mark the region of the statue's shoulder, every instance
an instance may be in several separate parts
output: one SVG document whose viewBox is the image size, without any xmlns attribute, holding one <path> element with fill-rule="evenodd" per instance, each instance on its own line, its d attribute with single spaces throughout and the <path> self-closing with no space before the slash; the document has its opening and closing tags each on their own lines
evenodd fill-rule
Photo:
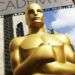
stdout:
<svg viewBox="0 0 75 75">
<path fill-rule="evenodd" d="M 21 43 L 24 39 L 26 37 L 16 37 L 12 39 L 10 43 L 9 47 L 12 51 L 13 48 L 15 48 L 19 47 Z"/>
<path fill-rule="evenodd" d="M 43 42 L 39 35 L 35 34 L 30 34 L 32 35 L 29 35 L 23 40 L 21 44 L 21 48 L 25 49 L 29 49 L 37 47 Z"/>
<path fill-rule="evenodd" d="M 70 43 L 70 40 L 68 36 L 64 34 L 58 33 L 54 35 L 56 36 L 55 37 L 60 41 L 64 43 Z"/>
</svg>

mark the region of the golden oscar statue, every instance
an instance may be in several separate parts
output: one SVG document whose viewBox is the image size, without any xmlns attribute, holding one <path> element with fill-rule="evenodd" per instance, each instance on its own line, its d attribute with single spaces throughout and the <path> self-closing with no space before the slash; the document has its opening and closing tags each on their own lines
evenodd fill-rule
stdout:
<svg viewBox="0 0 75 75">
<path fill-rule="evenodd" d="M 75 75 L 75 54 L 70 42 L 70 41 L 67 36 L 57 33 L 53 34 L 50 34 L 45 31 L 44 24 L 44 20 L 43 11 L 41 7 L 41 6 L 36 3 L 32 3 L 30 4 L 29 4 L 26 11 L 27 13 L 26 12 L 26 16 L 28 23 L 29 31 L 29 35 L 21 37 L 17 37 L 12 40 L 9 47 L 10 49 L 10 55 L 11 63 L 13 74 L 14 75 L 69 75 L 73 74 Z"/>
</svg>

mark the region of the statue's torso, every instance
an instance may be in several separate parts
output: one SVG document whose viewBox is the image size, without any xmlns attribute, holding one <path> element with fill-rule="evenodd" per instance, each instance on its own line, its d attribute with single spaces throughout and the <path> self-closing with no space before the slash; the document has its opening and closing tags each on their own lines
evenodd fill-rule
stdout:
<svg viewBox="0 0 75 75">
<path fill-rule="evenodd" d="M 20 46 L 21 49 L 20 50 L 21 57 L 22 61 L 26 59 L 30 54 L 39 49 L 39 53 L 43 52 L 46 56 L 47 55 L 51 55 L 49 56 L 55 60 L 55 57 L 53 49 L 54 47 L 58 47 L 62 45 L 63 45 L 63 39 L 59 39 L 60 36 L 58 35 L 51 34 L 45 33 L 43 34 L 34 34 L 26 36 L 24 40 L 22 42 Z M 42 51 L 44 50 L 45 52 Z M 49 62 L 48 61 L 48 63 L 49 63 Z M 38 70 L 37 71 L 38 73 Z"/>
<path fill-rule="evenodd" d="M 54 57 L 53 52 L 53 50 L 52 50 L 54 46 L 60 46 L 64 43 L 60 40 L 59 40 L 58 36 L 57 36 L 53 34 L 43 33 L 45 34 L 34 34 L 26 36 L 22 43 L 21 44 L 20 48 L 21 46 L 21 52 L 23 55 L 23 57 L 26 53 L 27 52 L 31 53 L 36 50 L 39 49 L 40 51 L 45 50 L 48 55 L 50 53 L 51 56 Z M 24 53 L 25 53 L 25 54 L 24 55 Z"/>
<path fill-rule="evenodd" d="M 16 47 L 20 49 L 19 50 L 21 62 L 25 61 L 25 59 L 33 53 L 35 53 L 35 51 L 38 51 L 38 53 L 40 56 L 42 52 L 42 55 L 45 55 L 45 57 L 47 56 L 51 56 L 49 57 L 51 58 L 50 61 L 44 63 L 47 63 L 44 65 L 48 65 L 47 64 L 52 62 L 56 60 L 56 57 L 54 51 L 56 50 L 57 51 L 59 47 L 60 49 L 59 51 L 61 52 L 60 50 L 63 50 L 62 48 L 64 47 L 64 44 L 66 40 L 64 36 L 60 34 L 52 34 L 44 33 L 42 34 L 32 34 L 27 36 L 14 39 L 13 42 L 14 42 L 13 45 L 13 47 L 15 43 L 16 45 Z M 37 73 L 40 73 L 39 70 L 42 71 L 44 70 L 41 69 L 43 69 L 41 65 L 37 67 L 35 72 L 34 70 L 33 73 L 30 75 L 37 75 Z M 58 58 L 59 58 L 61 54 L 58 52 L 57 52 Z M 41 72 L 43 73 L 39 75 L 44 75 L 43 72 Z M 63 55 L 65 54 L 63 53 L 62 53 Z M 36 56 L 38 55 L 36 54 L 35 54 Z M 51 60 L 52 58 L 54 60 Z M 48 74 L 44 74 L 46 75 L 48 75 Z"/>
</svg>

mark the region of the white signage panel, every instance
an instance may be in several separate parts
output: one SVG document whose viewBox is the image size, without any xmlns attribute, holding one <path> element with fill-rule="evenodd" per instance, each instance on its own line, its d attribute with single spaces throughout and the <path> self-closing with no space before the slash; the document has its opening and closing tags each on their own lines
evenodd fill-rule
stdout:
<svg viewBox="0 0 75 75">
<path fill-rule="evenodd" d="M 0 15 L 12 14 L 15 13 L 24 12 L 25 6 L 30 3 L 33 2 L 39 3 L 43 8 L 48 8 L 61 6 L 68 5 L 72 5 L 73 3 L 73 1 L 71 0 L 0 0 Z"/>
</svg>

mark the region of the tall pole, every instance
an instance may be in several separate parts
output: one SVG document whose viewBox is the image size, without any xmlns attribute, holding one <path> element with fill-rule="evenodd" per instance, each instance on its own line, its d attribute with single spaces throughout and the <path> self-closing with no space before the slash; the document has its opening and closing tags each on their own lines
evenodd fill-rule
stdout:
<svg viewBox="0 0 75 75">
<path fill-rule="evenodd" d="M 13 37 L 13 32 L 12 19 L 12 15 L 5 15 L 4 18 L 4 52 L 5 58 L 4 56 L 5 60 L 5 75 L 12 75 L 11 67 L 10 62 L 10 57 L 9 44 Z"/>
</svg>

